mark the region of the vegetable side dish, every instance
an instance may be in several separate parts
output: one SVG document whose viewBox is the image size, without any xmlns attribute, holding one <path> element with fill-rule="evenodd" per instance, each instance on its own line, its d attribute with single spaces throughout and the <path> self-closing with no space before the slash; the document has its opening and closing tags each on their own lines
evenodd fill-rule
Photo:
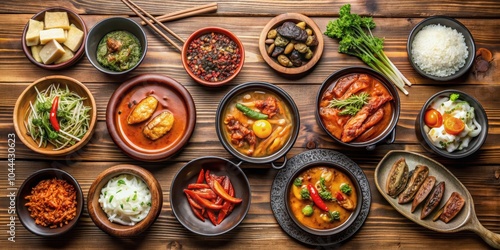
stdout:
<svg viewBox="0 0 500 250">
<path fill-rule="evenodd" d="M 207 169 L 201 169 L 198 175 L 196 182 L 188 185 L 184 192 L 189 203 L 191 209 L 197 218 L 204 222 L 207 217 L 215 227 L 218 225 L 233 211 L 234 207 L 242 202 L 242 199 L 235 197 L 235 191 L 230 179 L 229 176 L 219 176 L 212 173 Z"/>
<path fill-rule="evenodd" d="M 53 179 L 42 180 L 32 189 L 31 194 L 24 198 L 29 201 L 25 205 L 30 212 L 30 216 L 34 219 L 36 224 L 39 225 L 52 228 L 62 227 L 67 224 L 76 217 L 76 207 L 77 203 L 76 198 L 76 191 L 74 186 L 66 182 L 65 180 L 53 178 Z"/>
<path fill-rule="evenodd" d="M 299 174 L 293 182 L 288 196 L 288 200 L 292 214 L 301 224 L 309 228 L 322 230 L 335 228 L 343 224 L 351 215 L 357 205 L 357 193 L 349 177 L 340 171 L 334 168 L 321 166 L 317 166 L 306 170 Z"/>
<path fill-rule="evenodd" d="M 443 96 L 434 101 L 425 112 L 424 120 L 425 124 L 424 129 L 433 145 L 451 152 L 464 149 L 468 146 L 473 137 L 477 137 L 481 131 L 482 127 L 476 120 L 475 117 L 474 108 L 467 102 L 459 99 L 459 94 L 452 94 L 449 96 Z"/>
<path fill-rule="evenodd" d="M 99 43 L 97 50 L 97 60 L 102 66 L 117 72 L 125 71 L 135 66 L 139 62 L 142 52 L 142 48 L 138 38 L 128 31 L 113 31 L 104 36 Z"/>
<path fill-rule="evenodd" d="M 148 187 L 142 179 L 134 175 L 128 174 L 123 174 L 109 180 L 105 187 L 101 189 L 99 200 L 101 207 L 106 214 L 111 222 L 115 222 L 124 225 L 132 226 L 144 219 L 148 214 L 151 208 L 151 194 Z"/>
<path fill-rule="evenodd" d="M 343 142 L 365 142 L 374 138 L 383 133 L 391 121 L 394 110 L 392 103 L 393 97 L 382 83 L 373 77 L 367 74 L 349 74 L 331 83 L 329 87 L 323 92 L 319 106 L 319 114 L 325 128 L 334 136 Z"/>
<path fill-rule="evenodd" d="M 248 91 L 237 96 L 230 101 L 223 113 L 225 129 L 223 133 L 227 140 L 237 150 L 241 153 L 253 157 L 265 157 L 273 154 L 282 148 L 289 139 L 294 126 L 292 114 L 287 104 L 272 92 L 254 91 Z"/>
<path fill-rule="evenodd" d="M 241 48 L 238 47 L 237 43 L 225 34 L 217 33 L 212 32 L 212 33 L 205 34 L 193 40 L 189 45 L 187 49 L 187 57 L 189 70 L 197 77 L 205 81 L 214 82 L 220 82 L 232 76 L 241 64 L 244 59 L 241 58 Z"/>
<path fill-rule="evenodd" d="M 76 93 L 69 90 L 68 86 L 60 87 L 59 84 L 51 84 L 47 89 L 40 91 L 35 87 L 37 94 L 35 102 L 30 104 L 30 108 L 27 113 L 27 119 L 25 123 L 26 129 L 29 135 L 37 142 L 39 147 L 46 147 L 47 143 L 53 144 L 56 150 L 71 146 L 80 141 L 87 132 L 90 125 L 90 113 L 91 107 L 87 106 L 83 103 L 86 98 L 80 96 Z"/>
</svg>

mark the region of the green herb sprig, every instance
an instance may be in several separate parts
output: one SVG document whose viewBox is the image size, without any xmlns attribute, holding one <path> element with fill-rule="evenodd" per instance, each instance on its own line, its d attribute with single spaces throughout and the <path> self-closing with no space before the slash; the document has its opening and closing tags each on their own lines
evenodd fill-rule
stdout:
<svg viewBox="0 0 500 250">
<path fill-rule="evenodd" d="M 341 110 L 340 115 L 355 115 L 363 106 L 364 105 L 368 103 L 369 99 L 369 94 L 364 92 L 357 95 L 352 95 L 348 98 L 344 100 L 339 100 L 335 99 L 331 100 L 328 106 L 330 108 L 336 108 Z"/>
</svg>

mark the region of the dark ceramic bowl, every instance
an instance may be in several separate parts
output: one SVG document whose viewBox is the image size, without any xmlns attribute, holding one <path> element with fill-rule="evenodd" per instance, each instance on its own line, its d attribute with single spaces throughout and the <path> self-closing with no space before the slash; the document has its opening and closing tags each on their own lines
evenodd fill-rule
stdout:
<svg viewBox="0 0 500 250">
<path fill-rule="evenodd" d="M 160 161 L 165 160 L 179 152 L 188 142 L 194 130 L 196 122 L 196 110 L 194 102 L 189 92 L 182 84 L 167 76 L 156 74 L 144 74 L 132 78 L 126 81 L 119 86 L 112 95 L 108 103 L 106 114 L 106 125 L 111 137 L 117 146 L 127 155 L 137 160 L 146 161 Z M 168 110 L 173 113 L 175 120 L 172 129 L 164 136 L 154 141 L 149 140 L 143 135 L 142 131 L 147 122 L 164 110 Z M 134 105 L 144 98 L 150 95 L 155 96 L 159 103 L 154 113 L 150 119 L 139 124 L 131 125 L 127 125 L 126 118 Z"/>
<path fill-rule="evenodd" d="M 323 35 L 320 29 L 316 23 L 310 18 L 304 15 L 297 13 L 286 13 L 277 16 L 270 20 L 263 29 L 260 35 L 259 42 L 259 50 L 262 57 L 267 64 L 276 71 L 282 74 L 287 75 L 299 75 L 309 71 L 315 66 L 322 56 L 324 45 Z M 293 23 L 305 22 L 310 29 L 312 29 L 313 33 L 316 37 L 318 41 L 318 45 L 311 48 L 314 54 L 312 58 L 307 61 L 306 63 L 301 66 L 297 67 L 286 67 L 282 65 L 278 62 L 276 58 L 271 57 L 267 52 L 268 47 L 265 42 L 269 31 L 278 27 L 285 22 L 295 22 Z"/>
<path fill-rule="evenodd" d="M 148 44 L 146 34 L 140 25 L 131 19 L 122 17 L 112 17 L 103 20 L 96 24 L 89 32 L 85 44 L 85 52 L 89 61 L 95 68 L 104 73 L 112 75 L 118 75 L 125 74 L 135 69 L 141 64 L 146 55 Z M 113 31 L 122 31 L 129 31 L 132 34 L 137 37 L 141 45 L 141 57 L 135 66 L 123 71 L 114 71 L 103 66 L 97 61 L 97 49 L 100 42 L 105 35 Z"/>
<path fill-rule="evenodd" d="M 225 149 L 240 160 L 247 162 L 259 164 L 267 163 L 271 163 L 273 168 L 278 169 L 283 168 L 286 164 L 286 154 L 293 146 L 297 138 L 300 127 L 300 115 L 297 107 L 290 95 L 280 88 L 272 84 L 265 82 L 249 82 L 244 84 L 239 85 L 228 92 L 222 99 L 218 107 L 216 114 L 216 119 L 215 124 L 218 137 Z M 274 94 L 278 97 L 288 106 L 292 116 L 293 128 L 292 126 L 291 134 L 288 140 L 281 148 L 271 155 L 260 157 L 249 156 L 236 150 L 231 141 L 225 136 L 226 132 L 226 128 L 224 122 L 224 112 L 228 107 L 235 97 L 241 94 L 250 91 L 270 92 Z M 284 157 L 284 162 L 279 166 L 275 165 L 274 161 Z"/>
<path fill-rule="evenodd" d="M 379 73 L 369 68 L 363 67 L 348 67 L 335 72 L 326 78 L 319 90 L 316 100 L 316 118 L 317 122 L 330 137 L 340 144 L 349 147 L 363 147 L 369 150 L 373 150 L 377 144 L 387 143 L 388 144 L 393 143 L 395 139 L 396 127 L 400 113 L 400 100 L 399 95 L 395 87 L 389 80 Z M 390 101 L 392 109 L 391 119 L 387 127 L 375 137 L 363 142 L 344 142 L 335 136 L 327 129 L 320 116 L 320 103 L 325 92 L 332 87 L 332 84 L 336 84 L 337 80 L 345 76 L 356 73 L 360 73 L 367 74 L 381 82 L 385 86 L 392 96 L 394 100 Z"/>
<path fill-rule="evenodd" d="M 58 70 L 67 68 L 75 64 L 81 59 L 85 52 L 85 40 L 87 36 L 87 28 L 85 23 L 81 17 L 75 12 L 66 8 L 62 7 L 57 7 L 53 8 L 49 8 L 41 11 L 33 16 L 31 19 L 42 21 L 44 20 L 45 14 L 47 12 L 67 12 L 70 23 L 72 23 L 82 31 L 84 32 L 83 40 L 78 50 L 74 52 L 74 56 L 69 60 L 65 62 L 56 64 L 44 64 L 40 62 L 36 61 L 32 54 L 31 49 L 26 43 L 26 33 L 28 29 L 28 24 L 24 27 L 22 38 L 22 49 L 26 56 L 32 63 L 41 68 L 51 70 Z"/>
<path fill-rule="evenodd" d="M 361 188 L 358 180 L 348 167 L 342 165 L 335 162 L 329 161 L 316 161 L 305 164 L 302 166 L 297 168 L 293 175 L 287 182 L 286 190 L 284 194 L 285 195 L 284 199 L 287 203 L 285 204 L 287 212 L 292 220 L 296 223 L 298 227 L 307 232 L 314 235 L 323 236 L 331 236 L 341 232 L 345 230 L 351 226 L 351 225 L 357 218 L 360 213 L 362 207 L 361 205 L 363 200 Z M 294 184 L 294 180 L 302 173 L 307 170 L 314 167 L 318 167 L 320 166 L 327 167 L 335 169 L 342 172 L 344 174 L 349 177 L 353 185 L 357 195 L 356 206 L 354 210 L 347 220 L 343 223 L 335 228 L 322 230 L 309 227 L 301 223 L 292 212 L 289 201 L 290 189 Z"/>
<path fill-rule="evenodd" d="M 412 30 L 409 35 L 407 43 L 407 48 L 408 58 L 413 68 L 421 75 L 434 80 L 439 81 L 449 81 L 457 78 L 465 74 L 471 68 L 474 61 L 476 51 L 475 46 L 474 40 L 471 34 L 467 28 L 461 23 L 455 19 L 449 17 L 441 16 L 434 16 L 425 19 L 416 25 Z M 468 56 L 466 60 L 465 65 L 453 74 L 449 76 L 442 77 L 431 75 L 422 70 L 414 61 L 412 54 L 413 45 L 413 41 L 418 32 L 423 28 L 432 24 L 436 25 L 440 24 L 451 28 L 456 30 L 464 36 L 465 42 L 468 49 Z"/>
<path fill-rule="evenodd" d="M 229 232 L 240 224 L 247 214 L 251 203 L 251 194 L 249 182 L 245 174 L 238 165 L 226 159 L 212 156 L 207 156 L 196 159 L 189 162 L 183 167 L 179 171 L 175 176 L 172 182 L 170 190 L 170 205 L 175 216 L 182 225 L 190 231 L 199 235 L 208 236 L 217 236 Z M 187 188 L 188 184 L 195 183 L 201 170 L 208 171 L 216 175 L 221 176 L 228 176 L 230 179 L 235 191 L 235 197 L 243 199 L 241 203 L 235 205 L 234 210 L 219 224 L 215 226 L 207 219 L 204 222 L 197 218 L 191 209 L 190 205 L 183 190 Z"/>
<path fill-rule="evenodd" d="M 161 186 L 152 173 L 141 167 L 133 165 L 124 164 L 111 167 L 101 172 L 90 186 L 87 197 L 87 208 L 90 217 L 96 226 L 110 235 L 117 237 L 129 237 L 139 235 L 148 229 L 156 220 L 161 212 L 163 203 L 163 195 Z M 101 207 L 99 201 L 101 190 L 108 182 L 112 178 L 122 174 L 127 174 L 134 175 L 143 180 L 148 187 L 151 194 L 151 207 L 149 212 L 144 219 L 132 226 L 118 224 L 110 221 L 107 215 Z"/>
<path fill-rule="evenodd" d="M 209 87 L 216 87 L 224 85 L 232 80 L 238 75 L 242 68 L 244 63 L 245 57 L 245 51 L 242 43 L 237 36 L 228 30 L 218 27 L 206 27 L 198 30 L 192 33 L 188 38 L 184 44 L 182 49 L 182 53 L 181 57 L 184 68 L 190 77 L 197 82 L 202 85 Z M 225 79 L 220 81 L 208 81 L 199 77 L 193 73 L 189 66 L 190 62 L 188 58 L 188 52 L 190 44 L 196 39 L 203 35 L 212 33 L 222 34 L 228 37 L 233 41 L 234 41 L 239 49 L 240 62 L 233 73 Z"/>
<path fill-rule="evenodd" d="M 435 94 L 428 99 L 423 106 L 418 115 L 415 124 L 415 130 L 417 138 L 423 147 L 430 152 L 432 152 L 447 158 L 456 159 L 468 157 L 478 151 L 484 143 L 488 134 L 488 120 L 487 115 L 484 109 L 477 99 L 470 95 L 462 91 L 450 89 L 452 90 L 447 90 L 441 91 Z M 427 134 L 424 120 L 427 109 L 438 99 L 442 97 L 448 97 L 454 93 L 459 93 L 459 99 L 468 102 L 470 106 L 474 108 L 475 119 L 482 127 L 481 131 L 477 137 L 473 137 L 467 147 L 461 150 L 456 150 L 452 152 L 448 152 L 447 150 L 435 146 L 429 138 Z"/>
<path fill-rule="evenodd" d="M 49 168 L 36 171 L 25 180 L 20 187 L 19 191 L 16 198 L 16 209 L 19 219 L 25 228 L 34 234 L 47 237 L 58 236 L 68 232 L 74 227 L 75 227 L 80 217 L 83 210 L 84 197 L 80 185 L 76 179 L 68 173 L 62 170 L 54 168 Z M 75 188 L 76 192 L 76 199 L 77 203 L 76 208 L 76 216 L 67 224 L 61 227 L 53 228 L 46 227 L 36 224 L 34 219 L 30 216 L 30 212 L 26 206 L 27 201 L 25 197 L 31 194 L 32 189 L 42 180 L 52 179 L 55 178 L 64 180 Z"/>
</svg>

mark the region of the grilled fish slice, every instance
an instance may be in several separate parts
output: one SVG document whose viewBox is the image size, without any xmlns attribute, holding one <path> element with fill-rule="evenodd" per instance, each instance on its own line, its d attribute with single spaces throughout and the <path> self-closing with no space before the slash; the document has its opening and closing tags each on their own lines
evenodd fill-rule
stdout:
<svg viewBox="0 0 500 250">
<path fill-rule="evenodd" d="M 402 192 L 406 186 L 409 176 L 409 169 L 404 157 L 393 163 L 393 165 L 391 169 L 387 178 L 386 187 L 386 193 L 390 196 L 394 198 Z"/>
<path fill-rule="evenodd" d="M 135 124 L 148 120 L 152 115 L 156 109 L 158 104 L 158 100 L 154 97 L 152 96 L 148 96 L 140 101 L 134 108 L 130 113 L 128 117 L 127 118 L 127 123 L 131 125 L 131 124 Z"/>
<path fill-rule="evenodd" d="M 416 194 L 412 203 L 411 212 L 413 213 L 418 205 L 423 202 L 426 198 L 431 192 L 436 182 L 436 178 L 433 176 L 428 176 Z"/>
<path fill-rule="evenodd" d="M 166 134 L 170 131 L 173 125 L 174 121 L 174 117 L 172 113 L 167 110 L 162 112 L 151 120 L 151 121 L 147 123 L 143 130 L 143 134 L 148 138 L 152 140 L 156 140 L 160 138 Z"/>
<path fill-rule="evenodd" d="M 427 177 L 429 173 L 429 169 L 427 166 L 421 165 L 417 165 L 414 170 L 414 172 L 409 181 L 407 186 L 403 192 L 399 195 L 398 199 L 398 203 L 401 204 L 407 203 L 413 200 L 417 192 L 420 188 L 424 181 Z"/>
<path fill-rule="evenodd" d="M 421 214 L 420 219 L 425 219 L 431 212 L 435 210 L 435 209 L 440 203 L 442 199 L 445 189 L 445 182 L 441 182 L 435 186 L 431 194 L 430 194 L 428 199 L 424 205 L 421 211 Z"/>
</svg>

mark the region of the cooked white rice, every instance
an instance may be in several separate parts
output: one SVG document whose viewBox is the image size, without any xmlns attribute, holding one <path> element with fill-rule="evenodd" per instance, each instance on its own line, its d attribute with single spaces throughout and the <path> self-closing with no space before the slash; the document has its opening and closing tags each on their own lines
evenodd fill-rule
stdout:
<svg viewBox="0 0 500 250">
<path fill-rule="evenodd" d="M 438 24 L 433 24 L 423 27 L 415 36 L 412 45 L 412 50 L 411 50 L 413 62 L 422 70 L 428 74 L 439 77 L 445 77 L 453 74 L 465 65 L 466 60 L 468 57 L 468 49 L 463 34 L 452 28 Z"/>
</svg>

